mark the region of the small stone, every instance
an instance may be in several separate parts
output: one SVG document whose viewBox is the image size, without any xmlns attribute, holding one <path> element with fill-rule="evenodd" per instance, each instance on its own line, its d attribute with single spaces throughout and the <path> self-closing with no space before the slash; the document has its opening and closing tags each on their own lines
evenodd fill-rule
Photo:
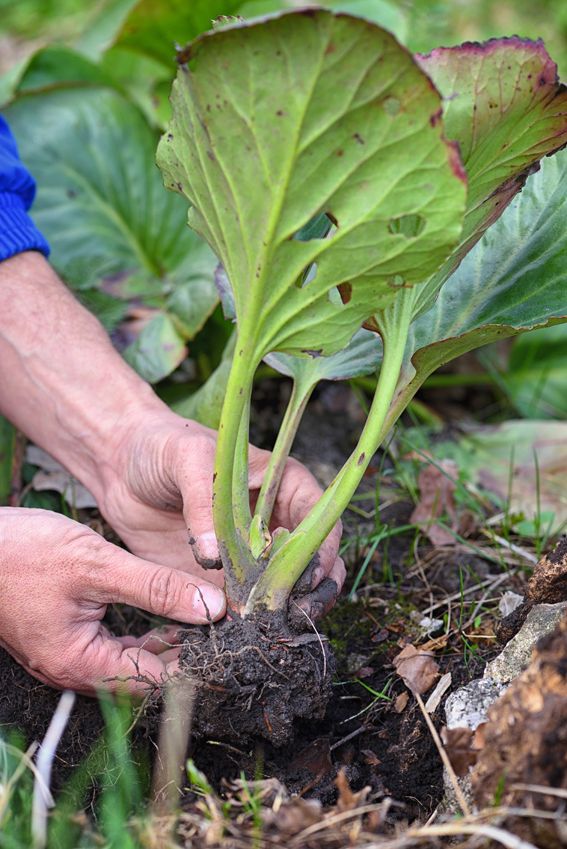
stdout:
<svg viewBox="0 0 567 849">
<path fill-rule="evenodd" d="M 443 620 L 434 618 L 428 616 L 424 616 L 418 623 L 421 630 L 424 635 L 428 636 L 433 635 L 437 633 L 443 629 L 444 625 Z"/>
</svg>

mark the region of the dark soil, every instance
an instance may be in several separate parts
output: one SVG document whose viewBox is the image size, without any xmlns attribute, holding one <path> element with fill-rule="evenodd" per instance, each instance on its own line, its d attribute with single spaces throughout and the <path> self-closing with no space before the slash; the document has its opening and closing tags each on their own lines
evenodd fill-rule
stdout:
<svg viewBox="0 0 567 849">
<path fill-rule="evenodd" d="M 375 799 L 389 796 L 399 804 L 393 810 L 395 816 L 410 819 L 426 817 L 437 805 L 443 793 L 441 764 L 429 733 L 415 703 L 411 702 L 401 714 L 394 712 L 394 697 L 405 688 L 399 680 L 390 691 L 389 701 L 380 701 L 360 715 L 374 700 L 354 679 L 349 667 L 351 659 L 369 651 L 370 632 L 358 606 L 344 602 L 335 609 L 335 632 L 351 629 L 351 636 L 337 641 L 338 667 L 325 715 L 306 715 L 308 704 L 301 687 L 310 692 L 329 687 L 328 677 L 321 682 L 321 649 L 318 642 L 303 646 L 297 668 L 300 685 L 291 700 L 287 680 L 261 696 L 268 710 L 264 713 L 260 701 L 249 717 L 245 710 L 251 693 L 257 693 L 258 681 L 252 681 L 252 689 L 246 693 L 248 677 L 266 676 L 265 662 L 254 649 L 245 651 L 226 679 L 239 681 L 225 693 L 206 691 L 194 714 L 194 738 L 188 753 L 216 788 L 244 773 L 248 779 L 276 776 L 291 792 L 318 799 L 325 805 L 333 804 L 337 798 L 336 777 L 342 768 L 353 791 L 369 786 Z M 42 739 L 61 694 L 32 679 L 8 654 L 0 649 L 0 733 L 17 728 L 22 732 L 24 745 Z M 53 788 L 58 791 L 76 767 L 85 759 L 104 730 L 104 722 L 96 701 L 78 697 L 71 719 L 59 747 L 54 766 Z M 388 656 L 399 649 L 392 645 L 370 643 L 372 670 L 361 670 L 367 684 L 379 692 L 393 675 Z M 134 728 L 134 737 L 138 746 L 146 746 L 151 757 L 157 740 L 157 723 L 144 720 Z M 286 657 L 285 670 L 296 653 L 288 647 L 270 647 L 264 635 L 249 637 L 261 640 L 262 652 L 276 669 L 278 658 Z M 288 719 L 295 713 L 295 736 L 289 740 L 289 724 L 277 742 L 288 741 L 277 747 L 265 740 L 269 726 L 279 731 L 285 705 Z M 208 641 L 204 628 L 191 632 L 193 650 L 201 651 Z M 259 734 L 255 741 L 243 741 L 242 721 L 249 730 L 251 717 Z M 235 714 L 223 728 L 219 705 L 234 704 Z M 220 639 L 228 641 L 229 626 Z M 236 654 L 233 641 L 229 651 Z M 321 712 L 321 701 L 314 709 Z"/>
<path fill-rule="evenodd" d="M 314 720 L 322 718 L 330 695 L 334 662 L 327 643 L 314 634 L 293 634 L 270 616 L 260 614 L 256 618 L 227 620 L 207 628 L 194 628 L 184 632 L 180 666 L 197 686 L 193 731 L 197 738 L 223 741 L 237 745 L 247 744 L 260 738 L 266 738 L 277 747 L 292 740 L 296 719 L 303 718 Z"/>
<path fill-rule="evenodd" d="M 467 589 L 495 570 L 481 559 L 464 550 L 434 551 L 423 539 L 416 548 L 414 533 L 397 535 L 380 545 L 369 562 L 355 602 L 347 597 L 348 587 L 330 615 L 319 624 L 321 634 L 326 634 L 336 658 L 336 668 L 330 685 L 331 661 L 325 647 L 327 670 L 323 675 L 323 656 L 318 639 L 293 645 L 272 635 L 260 623 L 235 635 L 232 622 L 210 630 L 190 629 L 183 653 L 183 664 L 202 681 L 189 754 L 215 787 L 221 788 L 223 779 L 277 777 L 292 792 L 333 804 L 338 796 L 335 781 L 341 769 L 354 792 L 369 786 L 371 800 L 394 799 L 390 817 L 425 820 L 443 796 L 442 766 L 430 734 L 412 696 L 402 710 L 396 700 L 406 689 L 394 672 L 392 659 L 407 642 L 423 642 L 410 618 L 412 611 L 426 611 L 432 603 L 441 600 L 434 615 L 443 615 L 443 599 Z M 352 448 L 363 417 L 347 388 L 327 384 L 315 395 L 299 434 L 293 454 L 307 463 L 323 484 L 328 483 Z M 35 681 L 0 648 L 0 734 L 8 728 L 21 728 L 25 745 L 43 737 L 61 694 Z M 58 788 L 90 751 L 105 726 L 97 702 L 79 697 L 54 763 L 54 789 Z M 368 551 L 365 538 L 376 530 L 374 511 L 375 479 L 383 458 L 375 458 L 361 488 L 369 493 L 368 501 L 357 502 L 367 512 L 363 516 L 347 511 L 345 522 L 350 574 L 352 581 Z M 469 649 L 465 663 L 458 628 L 438 657 L 441 673 L 451 671 L 454 687 L 481 674 L 490 641 Z M 268 448 L 281 414 L 286 387 L 280 382 L 259 387 L 253 441 Z M 124 607 L 110 624 L 117 633 L 142 633 L 148 630 L 147 615 Z M 394 500 L 378 518 L 392 527 L 405 524 L 414 506 L 406 500 Z M 132 734 L 154 756 L 157 737 L 157 720 L 147 717 L 138 722 Z M 444 721 L 442 703 L 432 717 L 438 726 Z M 205 670 L 204 657 L 211 656 L 214 664 Z M 474 643 L 470 624 L 466 642 Z"/>
</svg>

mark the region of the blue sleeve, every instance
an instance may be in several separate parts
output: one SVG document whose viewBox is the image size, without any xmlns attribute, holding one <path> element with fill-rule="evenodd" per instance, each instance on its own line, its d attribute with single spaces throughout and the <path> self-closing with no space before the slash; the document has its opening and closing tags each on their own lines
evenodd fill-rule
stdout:
<svg viewBox="0 0 567 849">
<path fill-rule="evenodd" d="M 48 256 L 49 246 L 46 240 L 34 224 L 28 213 L 34 199 L 36 186 L 34 180 L 20 161 L 15 141 L 4 118 L 0 114 L 0 260 L 4 260 L 23 251 L 36 250 Z"/>
</svg>

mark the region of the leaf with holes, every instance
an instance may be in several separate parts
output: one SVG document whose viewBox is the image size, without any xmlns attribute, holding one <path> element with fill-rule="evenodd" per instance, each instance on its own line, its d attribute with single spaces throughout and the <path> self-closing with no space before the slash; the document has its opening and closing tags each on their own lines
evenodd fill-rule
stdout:
<svg viewBox="0 0 567 849">
<path fill-rule="evenodd" d="M 225 268 L 234 293 L 237 322 L 245 327 L 250 358 L 259 359 L 271 351 L 333 353 L 346 345 L 363 320 L 395 300 L 400 289 L 421 282 L 442 263 L 459 237 L 465 194 L 463 177 L 454 147 L 444 140 L 439 118 L 440 100 L 427 77 L 388 33 L 365 21 L 320 10 L 308 10 L 246 25 L 233 25 L 201 37 L 179 55 L 182 65 L 172 92 L 173 119 L 157 151 L 166 186 L 184 195 L 191 205 L 190 224 L 208 241 Z M 328 238 L 296 236 L 313 218 L 325 214 L 332 225 Z M 335 292 L 343 286 L 344 305 Z"/>
</svg>

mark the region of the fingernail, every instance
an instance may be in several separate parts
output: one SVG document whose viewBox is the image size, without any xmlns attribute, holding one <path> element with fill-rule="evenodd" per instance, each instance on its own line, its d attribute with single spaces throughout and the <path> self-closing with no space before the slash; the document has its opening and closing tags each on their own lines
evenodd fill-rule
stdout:
<svg viewBox="0 0 567 849">
<path fill-rule="evenodd" d="M 224 610 L 225 606 L 225 597 L 223 591 L 212 586 L 202 586 L 197 589 L 194 596 L 194 609 L 196 613 L 206 621 L 210 619 L 214 620 L 220 616 Z"/>
<path fill-rule="evenodd" d="M 222 568 L 217 539 L 214 531 L 201 533 L 197 538 L 193 540 L 192 547 L 195 558 L 200 565 L 206 569 L 218 569 Z"/>
<path fill-rule="evenodd" d="M 312 571 L 311 585 L 311 589 L 315 589 L 319 584 L 322 580 L 324 576 L 324 571 L 322 567 L 317 567 Z"/>
</svg>

